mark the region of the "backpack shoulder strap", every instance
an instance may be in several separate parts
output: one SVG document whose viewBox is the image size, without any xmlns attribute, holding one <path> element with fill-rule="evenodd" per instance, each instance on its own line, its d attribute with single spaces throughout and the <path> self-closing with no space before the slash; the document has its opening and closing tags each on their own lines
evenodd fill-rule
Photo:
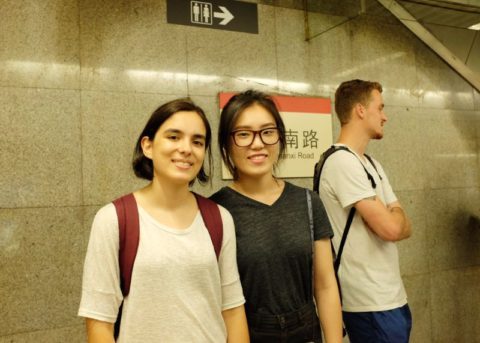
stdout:
<svg viewBox="0 0 480 343">
<path fill-rule="evenodd" d="M 384 180 L 383 179 L 379 172 L 378 171 L 378 170 L 373 160 L 369 155 L 365 154 L 364 155 L 368 160 L 374 168 L 377 173 L 378 177 L 379 175 L 380 180 Z"/>
<path fill-rule="evenodd" d="M 129 293 L 133 267 L 138 248 L 139 240 L 139 220 L 137 204 L 132 192 L 113 201 L 117 214 L 119 226 L 119 255 L 120 281 L 122 293 L 125 298 Z"/>
<path fill-rule="evenodd" d="M 335 274 L 338 280 L 338 272 L 340 265 L 342 255 L 343 251 L 349 231 L 355 214 L 356 210 L 354 206 L 352 206 L 349 212 L 349 213 L 346 224 L 345 225 L 339 248 L 334 261 L 334 268 Z M 333 250 L 333 245 L 332 248 Z"/>
<path fill-rule="evenodd" d="M 210 235 L 217 259 L 218 261 L 220 253 L 223 239 L 223 224 L 219 208 L 217 204 L 213 201 L 198 194 L 194 193 L 196 198 L 199 209 L 208 231 Z"/>
<path fill-rule="evenodd" d="M 321 175 L 323 168 L 324 165 L 328 157 L 337 151 L 342 150 L 350 151 L 347 147 L 343 146 L 338 146 L 332 145 L 325 151 L 324 151 L 319 160 L 315 165 L 314 169 L 313 186 L 313 191 L 318 194 L 319 194 L 319 184 Z"/>
<path fill-rule="evenodd" d="M 319 194 L 319 184 L 322 170 L 327 158 L 335 152 L 340 150 L 344 150 L 349 152 L 354 155 L 358 159 L 362 166 L 373 188 L 375 189 L 377 185 L 373 177 L 367 170 L 363 164 L 358 158 L 350 149 L 345 146 L 337 146 L 333 145 L 325 151 L 321 156 L 318 163 L 315 164 L 313 182 L 313 191 Z M 375 164 L 370 156 L 364 154 L 369 161 L 377 172 L 379 176 L 380 180 L 383 180 L 377 169 Z"/>
<path fill-rule="evenodd" d="M 305 189 L 306 193 L 307 203 L 308 216 L 309 222 L 310 235 L 311 243 L 311 253 L 312 261 L 316 261 L 315 260 L 315 248 L 314 227 L 315 229 L 313 216 L 312 201 L 312 197 L 310 191 L 307 189 Z M 311 290 L 311 296 L 313 297 L 315 287 L 314 282 L 314 272 L 315 268 L 314 267 L 314 263 L 312 262 L 312 268 L 311 273 L 312 277 Z"/>
</svg>

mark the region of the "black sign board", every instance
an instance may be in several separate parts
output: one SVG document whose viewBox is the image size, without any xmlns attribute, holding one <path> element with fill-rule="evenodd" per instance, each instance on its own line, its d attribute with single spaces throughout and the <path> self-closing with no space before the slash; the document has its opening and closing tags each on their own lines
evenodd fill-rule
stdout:
<svg viewBox="0 0 480 343">
<path fill-rule="evenodd" d="M 167 23 L 209 28 L 258 34 L 258 21 L 257 4 L 231 0 L 212 0 L 208 1 L 182 0 L 167 0 Z"/>
</svg>

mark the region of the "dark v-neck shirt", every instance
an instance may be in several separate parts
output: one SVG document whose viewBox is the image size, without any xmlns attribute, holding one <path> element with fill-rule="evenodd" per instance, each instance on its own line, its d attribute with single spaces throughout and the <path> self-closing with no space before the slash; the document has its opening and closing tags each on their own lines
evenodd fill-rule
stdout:
<svg viewBox="0 0 480 343">
<path fill-rule="evenodd" d="M 278 199 L 270 206 L 247 197 L 228 187 L 223 188 L 211 196 L 211 199 L 226 208 L 233 216 L 237 240 L 237 260 L 242 285 L 246 301 L 247 312 L 278 314 L 291 312 L 310 302 L 312 298 L 312 257 L 311 253 L 312 245 L 310 234 L 307 199 L 305 189 L 286 182 L 284 190 Z M 333 233 L 324 208 L 317 194 L 311 193 L 314 225 L 314 240 L 333 237 Z"/>
</svg>

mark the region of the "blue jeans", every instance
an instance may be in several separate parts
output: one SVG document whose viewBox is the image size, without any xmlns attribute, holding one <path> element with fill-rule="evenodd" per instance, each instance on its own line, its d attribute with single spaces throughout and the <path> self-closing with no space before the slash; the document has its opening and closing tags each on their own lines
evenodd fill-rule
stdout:
<svg viewBox="0 0 480 343">
<path fill-rule="evenodd" d="M 393 310 L 373 312 L 343 312 L 343 320 L 351 343 L 408 343 L 412 324 L 412 319 L 410 310 L 408 304 Z"/>
<path fill-rule="evenodd" d="M 310 342 L 321 343 L 321 331 L 318 317 L 315 308 L 314 304 L 309 304 L 304 306 L 297 311 L 290 313 L 276 315 L 253 313 L 247 313 L 247 317 L 249 326 L 250 340 L 253 343 L 301 343 Z"/>
</svg>

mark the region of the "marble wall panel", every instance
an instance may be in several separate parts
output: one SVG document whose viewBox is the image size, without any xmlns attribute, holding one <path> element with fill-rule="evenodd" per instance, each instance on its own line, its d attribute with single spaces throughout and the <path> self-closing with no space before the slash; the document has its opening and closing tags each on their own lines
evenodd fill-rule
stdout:
<svg viewBox="0 0 480 343">
<path fill-rule="evenodd" d="M 353 79 L 357 78 L 381 82 L 383 89 L 383 94 L 385 102 L 390 105 L 413 106 L 418 106 L 418 87 L 415 66 L 415 56 L 412 41 L 416 40 L 415 36 L 401 24 L 390 24 L 379 21 L 372 21 L 370 16 L 361 17 L 350 22 L 351 42 L 351 52 L 352 65 L 343 72 L 345 79 Z"/>
<path fill-rule="evenodd" d="M 343 17 L 326 17 L 320 14 L 314 14 L 310 13 L 309 17 L 311 21 L 325 22 L 320 26 L 324 29 L 316 34 L 309 42 L 306 58 L 306 69 L 305 82 L 311 85 L 312 92 L 324 96 L 330 96 L 333 100 L 335 91 L 341 82 L 354 78 L 356 78 L 352 52 L 352 36 L 354 35 L 350 22 L 345 22 Z"/>
<path fill-rule="evenodd" d="M 423 130 L 423 143 L 428 149 L 428 154 L 426 157 L 428 165 L 426 176 L 427 178 L 426 183 L 429 188 L 435 189 L 449 187 L 479 187 L 478 152 L 476 138 L 476 124 L 478 116 L 475 112 L 470 111 L 448 110 L 433 110 L 423 109 L 418 112 L 422 112 L 426 120 L 422 122 Z"/>
<path fill-rule="evenodd" d="M 45 206 L 67 206 L 78 205 L 82 203 L 81 180 L 81 154 L 80 133 L 81 127 L 79 111 L 80 101 L 78 91 L 67 90 L 16 88 L 3 88 L 0 97 L 1 106 L 0 113 L 0 120 L 2 124 L 2 133 L 0 139 L 0 148 L 2 155 L 0 162 L 0 190 L 0 208 L 6 208 Z"/>
<path fill-rule="evenodd" d="M 403 276 L 403 279 L 408 298 L 408 302 L 412 315 L 412 321 L 413 321 L 410 339 L 410 343 L 416 343 L 437 342 L 432 340 L 431 325 L 432 317 L 431 310 L 432 312 L 431 293 L 432 283 L 429 274 L 417 274 L 419 275 Z"/>
<path fill-rule="evenodd" d="M 407 276 L 423 274 L 427 274 L 430 272 L 428 255 L 430 246 L 429 241 L 429 227 L 427 227 L 426 213 L 428 208 L 428 203 L 429 199 L 425 196 L 425 192 L 422 190 L 415 191 L 401 191 L 395 192 L 411 223 L 412 227 L 412 236 L 397 243 L 399 254 L 400 264 L 400 268 L 402 275 Z"/>
<path fill-rule="evenodd" d="M 275 21 L 276 43 L 278 74 L 278 88 L 279 92 L 289 94 L 308 94 L 312 92 L 312 85 L 308 83 L 304 82 L 308 71 L 306 56 L 308 49 L 308 44 L 305 40 L 305 27 L 302 21 L 305 15 L 303 11 L 294 11 L 283 8 L 275 8 Z"/>
<path fill-rule="evenodd" d="M 418 86 L 419 106 L 432 108 L 443 109 L 472 110 L 474 107 L 471 86 L 445 62 L 440 58 L 422 42 L 417 40 L 413 42 Z"/>
<path fill-rule="evenodd" d="M 152 0 L 131 2 L 81 0 L 80 4 L 81 50 L 81 80 L 83 89 L 96 90 L 127 91 L 174 94 L 187 92 L 187 42 L 186 35 L 190 33 L 183 26 L 166 23 L 166 1 L 156 1 Z"/>
<path fill-rule="evenodd" d="M 478 120 L 475 112 L 467 111 L 455 111 L 405 107 L 393 107 L 387 106 L 385 110 L 387 114 L 388 120 L 385 126 L 385 135 L 381 141 L 372 141 L 369 145 L 368 151 L 378 159 L 384 167 L 395 190 L 440 188 L 447 187 L 462 187 L 477 186 L 479 173 L 476 165 L 478 156 L 476 148 L 476 124 Z"/>
<path fill-rule="evenodd" d="M 275 30 L 275 10 L 273 6 L 258 5 L 259 34 L 254 34 L 208 29 L 192 28 L 187 38 L 188 72 L 188 86 L 189 94 L 213 96 L 222 91 L 240 91 L 250 88 L 270 91 L 278 87 L 277 74 L 277 60 Z"/>
<path fill-rule="evenodd" d="M 34 343 L 38 342 L 61 343 L 69 342 L 70 343 L 83 343 L 87 341 L 85 326 L 84 322 L 80 322 L 73 326 L 29 332 L 25 332 L 12 335 L 0 336 L 0 343 Z"/>
<path fill-rule="evenodd" d="M 476 111 L 480 111 L 480 91 L 473 89 L 474 103 L 474 110 Z"/>
<path fill-rule="evenodd" d="M 346 26 L 341 24 L 347 19 L 341 17 L 326 16 L 318 13 L 309 13 L 308 18 L 311 23 L 310 27 L 316 27 L 310 30 L 310 41 L 307 41 L 304 19 L 305 13 L 301 11 L 294 11 L 281 8 L 276 8 L 276 21 L 279 91 L 286 93 L 319 96 L 330 96 L 339 82 L 335 75 L 341 68 L 349 64 L 349 49 L 350 43 Z M 332 61 L 336 61 L 332 66 Z"/>
<path fill-rule="evenodd" d="M 79 29 L 77 21 L 78 15 L 77 0 L 52 0 L 21 2 L 13 0 L 5 0 L 0 3 L 0 12 L 2 16 L 0 23 L 0 74 L 0 86 L 61 88 L 68 89 L 78 89 L 80 69 L 79 64 Z"/>
<path fill-rule="evenodd" d="M 431 278 L 432 290 L 431 294 L 432 320 L 432 342 L 444 343 L 457 342 L 478 342 L 478 338 L 480 334 L 480 313 L 478 310 L 478 305 L 480 301 L 480 294 L 478 291 L 478 286 L 480 282 L 480 268 L 477 263 L 476 267 L 443 271 L 431 274 Z"/>
<path fill-rule="evenodd" d="M 2 321 L 0 321 L 0 336 L 54 329 L 79 325 L 81 321 L 76 315 L 80 298 L 81 284 L 81 271 L 83 264 L 84 248 L 86 244 L 83 222 L 83 207 L 58 207 L 56 208 L 0 209 L 0 225 L 2 229 L 0 239 L 0 268 L 2 272 L 0 278 L 0 288 L 2 303 Z"/>
<path fill-rule="evenodd" d="M 424 126 L 425 121 L 415 108 L 391 106 L 387 104 L 385 111 L 388 119 L 384 127 L 384 135 L 383 139 L 370 141 L 367 152 L 379 161 L 382 165 L 392 186 L 395 191 L 406 190 L 415 190 L 424 189 L 426 184 L 425 175 L 428 168 L 427 159 L 429 152 L 429 146 L 425 145 L 424 140 L 426 128 Z"/>
<path fill-rule="evenodd" d="M 428 200 L 425 213 L 428 235 L 428 255 L 418 255 L 429 259 L 430 271 L 434 274 L 446 269 L 457 268 L 464 268 L 480 264 L 480 230 L 478 230 L 478 219 L 480 216 L 480 188 L 454 188 L 450 189 L 445 189 L 431 190 L 426 192 L 426 196 Z M 474 218 L 477 218 L 476 223 Z"/>
</svg>

